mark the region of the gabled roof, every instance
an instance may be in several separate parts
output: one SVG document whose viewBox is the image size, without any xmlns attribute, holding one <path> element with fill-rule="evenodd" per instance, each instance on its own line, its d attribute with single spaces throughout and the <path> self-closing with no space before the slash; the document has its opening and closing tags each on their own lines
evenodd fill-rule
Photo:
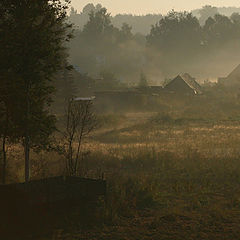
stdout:
<svg viewBox="0 0 240 240">
<path fill-rule="evenodd" d="M 227 79 L 231 79 L 240 78 L 240 63 L 227 77 Z"/>
<path fill-rule="evenodd" d="M 238 85 L 239 87 L 240 81 L 240 64 L 226 77 L 222 77 L 218 78 L 218 82 L 226 86 L 233 86 Z"/>
<path fill-rule="evenodd" d="M 195 94 L 202 94 L 201 86 L 196 82 L 194 78 L 191 77 L 188 73 L 184 73 L 179 75 L 167 84 L 164 88 L 167 88 L 174 84 L 176 82 L 181 82 L 181 81 L 185 83 L 188 87 L 192 89 Z"/>
<path fill-rule="evenodd" d="M 196 82 L 195 78 L 191 77 L 190 74 L 186 73 L 180 75 L 181 77 L 188 85 L 190 87 L 195 91 L 196 91 L 197 94 L 202 94 L 202 90 L 200 85 Z"/>
</svg>

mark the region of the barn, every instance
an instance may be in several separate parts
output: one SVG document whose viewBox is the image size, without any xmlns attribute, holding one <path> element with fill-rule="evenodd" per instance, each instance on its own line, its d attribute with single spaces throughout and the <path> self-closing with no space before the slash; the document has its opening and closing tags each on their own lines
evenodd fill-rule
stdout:
<svg viewBox="0 0 240 240">
<path fill-rule="evenodd" d="M 191 77 L 188 73 L 184 73 L 184 74 L 179 75 L 165 85 L 164 90 L 168 92 L 168 93 L 172 93 L 184 95 L 195 95 L 202 94 L 202 90 L 200 85 L 196 82 L 195 78 Z"/>
</svg>

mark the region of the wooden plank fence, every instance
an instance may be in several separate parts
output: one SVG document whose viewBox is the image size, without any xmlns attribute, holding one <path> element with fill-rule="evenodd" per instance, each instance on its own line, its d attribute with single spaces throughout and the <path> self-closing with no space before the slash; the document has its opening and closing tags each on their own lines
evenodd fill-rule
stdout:
<svg viewBox="0 0 240 240">
<path fill-rule="evenodd" d="M 0 202 L 5 200 L 12 199 L 24 200 L 33 205 L 52 203 L 60 201 L 70 200 L 87 199 L 95 199 L 99 196 L 106 196 L 106 181 L 104 180 L 87 179 L 78 177 L 53 177 L 40 180 L 36 180 L 25 183 L 21 183 L 5 185 L 0 185 Z"/>
<path fill-rule="evenodd" d="M 0 239 L 14 239 L 26 239 L 18 237 L 30 234 L 39 234 L 55 228 L 59 225 L 61 226 L 62 222 L 66 217 L 78 215 L 78 221 L 82 221 L 84 223 L 92 220 L 91 215 L 91 211 L 94 212 L 97 207 L 96 201 L 99 196 L 106 196 L 106 181 L 104 180 L 87 179 L 76 177 L 53 177 L 53 178 L 31 181 L 27 183 L 21 183 L 4 185 L 0 185 Z"/>
</svg>

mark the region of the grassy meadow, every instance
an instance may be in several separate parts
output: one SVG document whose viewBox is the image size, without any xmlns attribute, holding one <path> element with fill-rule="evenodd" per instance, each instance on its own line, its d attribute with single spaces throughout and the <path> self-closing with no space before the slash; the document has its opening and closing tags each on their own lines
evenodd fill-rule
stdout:
<svg viewBox="0 0 240 240">
<path fill-rule="evenodd" d="M 101 178 L 103 173 L 108 184 L 106 201 L 100 200 L 97 209 L 94 214 L 90 228 L 84 229 L 76 222 L 63 229 L 57 229 L 51 238 L 40 238 L 44 239 L 103 239 L 127 239 L 131 240 L 148 239 L 239 239 L 240 233 L 240 156 L 240 121 L 236 119 L 211 120 L 184 118 L 175 118 L 168 115 L 152 112 L 140 112 L 138 113 L 127 113 L 120 115 L 108 114 L 99 116 L 102 125 L 84 142 L 82 158 L 80 166 L 80 176 L 92 178 Z M 56 153 L 39 153 L 32 153 L 32 178 L 36 179 L 48 176 L 60 175 L 64 173 L 64 159 Z M 23 165 L 19 157 L 22 153 L 20 151 L 16 154 L 18 148 L 14 147 L 14 151 L 9 150 L 9 159 L 15 164 L 10 164 L 9 177 L 12 181 L 20 181 L 23 177 Z"/>
<path fill-rule="evenodd" d="M 108 182 L 108 190 L 106 202 L 101 202 L 95 216 L 97 223 L 92 226 L 91 230 L 86 230 L 79 228 L 72 230 L 59 230 L 55 232 L 56 239 L 139 239 L 173 239 L 239 239 L 240 233 L 240 161 L 239 157 L 240 129 L 240 122 L 236 120 L 211 120 L 177 119 L 157 113 L 129 113 L 117 116 L 109 115 L 101 116 L 103 123 L 101 128 L 96 131 L 86 142 L 84 146 L 84 157 L 81 163 L 81 174 L 86 177 L 100 178 L 103 172 Z"/>
</svg>

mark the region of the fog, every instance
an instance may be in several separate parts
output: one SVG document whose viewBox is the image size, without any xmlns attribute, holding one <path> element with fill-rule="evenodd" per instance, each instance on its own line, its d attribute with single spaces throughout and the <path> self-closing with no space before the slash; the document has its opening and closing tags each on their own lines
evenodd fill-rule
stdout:
<svg viewBox="0 0 240 240">
<path fill-rule="evenodd" d="M 184 239 L 239 240 L 240 232 L 240 13 L 239 1 L 210 0 L 206 1 L 108 0 L 90 3 L 86 1 L 72 0 L 72 7 L 69 0 L 46 0 L 42 1 L 22 0 L 0 0 L 0 7 L 0 43 L 0 228 L 0 240 L 55 240 L 59 239 L 106 240 L 122 239 L 129 240 L 173 240 Z"/>
<path fill-rule="evenodd" d="M 118 80 L 131 85 L 136 85 L 139 80 L 140 73 L 144 72 L 148 79 L 149 85 L 161 85 L 165 80 L 173 77 L 180 73 L 188 72 L 195 76 L 199 82 L 209 79 L 213 81 L 217 81 L 218 77 L 226 76 L 240 61 L 239 27 L 240 21 L 239 8 L 219 8 L 210 6 L 206 6 L 192 12 L 182 12 L 172 11 L 164 15 L 148 15 L 136 16 L 124 14 L 111 17 L 111 12 L 103 6 L 99 5 L 87 4 L 79 13 L 73 8 L 70 14 L 70 19 L 75 25 L 75 37 L 70 43 L 70 60 L 72 64 L 80 67 L 82 72 L 87 74 L 92 77 L 98 77 L 101 72 L 106 70 L 114 74 Z M 89 20 L 89 14 L 93 10 L 92 20 Z M 225 15 L 221 13 L 225 11 Z M 174 21 L 177 25 L 173 25 Z"/>
</svg>

